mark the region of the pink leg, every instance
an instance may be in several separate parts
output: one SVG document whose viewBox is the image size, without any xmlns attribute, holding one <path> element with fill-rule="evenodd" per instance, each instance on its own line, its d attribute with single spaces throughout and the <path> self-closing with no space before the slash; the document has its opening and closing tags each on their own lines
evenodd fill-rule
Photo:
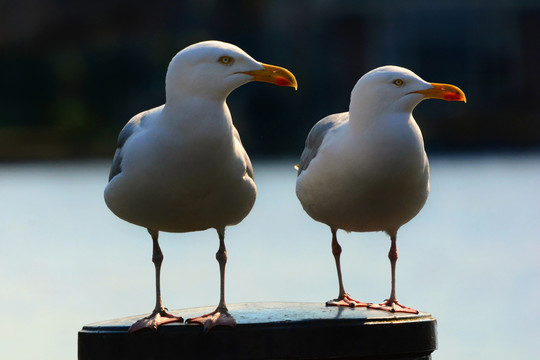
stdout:
<svg viewBox="0 0 540 360">
<path fill-rule="evenodd" d="M 396 263 L 398 258 L 396 242 L 396 233 L 390 234 L 391 240 L 391 247 L 388 256 L 390 260 L 391 264 L 391 275 L 392 279 L 391 288 L 391 292 L 390 297 L 380 304 L 374 304 L 367 306 L 371 309 L 376 309 L 388 311 L 393 312 L 400 312 L 418 314 L 418 310 L 401 305 L 396 298 L 395 291 L 395 275 Z"/>
<path fill-rule="evenodd" d="M 358 307 L 365 307 L 371 304 L 361 302 L 354 299 L 347 293 L 345 291 L 343 283 L 340 262 L 340 257 L 342 249 L 337 240 L 337 229 L 331 228 L 332 236 L 332 252 L 334 256 L 335 261 L 337 270 L 339 286 L 339 293 L 338 298 L 331 300 L 327 301 L 325 306 L 335 306 Z"/>
<path fill-rule="evenodd" d="M 158 242 L 158 231 L 148 230 L 153 240 L 153 255 L 152 260 L 155 266 L 156 280 L 156 304 L 152 313 L 148 316 L 135 322 L 130 328 L 128 332 L 132 333 L 145 328 L 156 330 L 160 325 L 173 322 L 183 322 L 183 318 L 170 314 L 162 304 L 160 290 L 160 270 L 163 259 L 163 255 Z"/>
<path fill-rule="evenodd" d="M 216 254 L 216 258 L 219 264 L 220 270 L 220 301 L 217 307 L 213 312 L 197 317 L 188 319 L 186 323 L 197 323 L 203 325 L 203 332 L 207 332 L 215 326 L 220 325 L 235 327 L 236 321 L 232 315 L 228 311 L 225 301 L 225 267 L 227 260 L 227 253 L 224 241 L 224 229 L 217 229 L 220 241 L 220 246 Z"/>
</svg>

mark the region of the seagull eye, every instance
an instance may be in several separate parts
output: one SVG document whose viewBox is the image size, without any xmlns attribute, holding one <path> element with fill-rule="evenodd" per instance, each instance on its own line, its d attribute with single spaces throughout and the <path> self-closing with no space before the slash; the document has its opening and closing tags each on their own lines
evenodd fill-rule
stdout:
<svg viewBox="0 0 540 360">
<path fill-rule="evenodd" d="M 393 84 L 399 87 L 401 87 L 404 83 L 405 82 L 401 79 L 397 79 L 393 81 Z"/>
<path fill-rule="evenodd" d="M 227 65 L 231 65 L 233 61 L 233 59 L 231 57 L 227 56 L 221 56 L 218 61 L 222 64 Z"/>
</svg>

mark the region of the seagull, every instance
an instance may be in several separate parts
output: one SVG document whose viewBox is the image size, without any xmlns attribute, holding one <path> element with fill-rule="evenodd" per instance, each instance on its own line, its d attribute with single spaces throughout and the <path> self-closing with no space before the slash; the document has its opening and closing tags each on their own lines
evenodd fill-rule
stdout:
<svg viewBox="0 0 540 360">
<path fill-rule="evenodd" d="M 133 332 L 146 328 L 155 330 L 162 324 L 183 321 L 182 317 L 173 315 L 161 304 L 160 273 L 163 256 L 158 240 L 159 231 L 182 233 L 214 228 L 218 232 L 219 246 L 216 256 L 220 270 L 220 301 L 215 311 L 186 321 L 202 324 L 205 332 L 217 325 L 235 326 L 236 321 L 228 312 L 224 297 L 225 266 L 227 259 L 225 243 L 225 227 L 239 223 L 248 215 L 256 199 L 256 189 L 251 161 L 243 147 L 225 99 L 236 88 L 251 81 L 257 81 L 297 88 L 297 83 L 293 74 L 286 69 L 258 62 L 237 46 L 220 41 L 204 41 L 187 47 L 176 54 L 169 64 L 165 82 L 166 101 L 164 105 L 136 114 L 120 132 L 117 146 L 104 195 L 105 201 L 110 210 L 122 220 L 147 228 L 153 242 L 153 262 L 155 266 L 156 304 L 151 314 L 133 324 L 128 331 Z"/>
<path fill-rule="evenodd" d="M 397 257 L 396 240 L 398 229 L 417 215 L 426 201 L 429 193 L 429 166 L 421 132 L 412 115 L 413 109 L 423 100 L 429 98 L 467 102 L 464 93 L 457 86 L 426 82 L 410 70 L 396 66 L 382 66 L 363 75 L 352 90 L 349 111 L 328 116 L 319 121 L 309 132 L 297 170 L 296 194 L 307 214 L 316 220 L 329 226 L 332 234 L 332 250 L 338 274 L 339 292 L 337 299 L 327 301 L 326 306 L 368 307 L 395 312 L 418 313 L 418 311 L 400 304 L 395 295 L 395 269 Z M 384 231 L 390 236 L 391 244 L 388 256 L 391 264 L 391 295 L 383 303 L 377 305 L 356 300 L 346 292 L 343 285 L 340 260 L 342 250 L 337 239 L 338 228 L 350 232 L 363 232 Z"/>
</svg>

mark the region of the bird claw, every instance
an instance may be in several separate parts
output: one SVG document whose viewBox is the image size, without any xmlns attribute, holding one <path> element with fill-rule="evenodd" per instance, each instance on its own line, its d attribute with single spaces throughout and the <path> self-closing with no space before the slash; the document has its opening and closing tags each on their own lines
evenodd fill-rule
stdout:
<svg viewBox="0 0 540 360">
<path fill-rule="evenodd" d="M 349 294 L 343 294 L 345 295 L 339 297 L 336 299 L 327 301 L 325 306 L 338 306 L 355 308 L 356 307 L 367 307 L 371 305 L 371 303 L 367 303 L 361 302 L 352 298 Z"/>
<path fill-rule="evenodd" d="M 401 312 L 405 313 L 418 314 L 419 312 L 418 310 L 408 307 L 401 305 L 397 300 L 392 300 L 386 299 L 384 303 L 376 304 L 372 304 L 368 306 L 369 309 L 373 309 L 387 311 L 394 313 L 395 312 Z"/>
<path fill-rule="evenodd" d="M 198 317 L 186 319 L 186 324 L 195 323 L 203 325 L 203 332 L 206 333 L 210 331 L 214 327 L 219 325 L 226 326 L 234 327 L 237 323 L 233 316 L 225 309 L 219 309 L 219 308 L 212 312 Z"/>
<path fill-rule="evenodd" d="M 184 320 L 182 317 L 174 315 L 170 313 L 164 308 L 160 309 L 162 310 L 152 312 L 149 316 L 140 319 L 133 324 L 132 324 L 128 331 L 131 333 L 147 328 L 156 331 L 159 326 L 165 324 L 175 322 L 183 322 Z"/>
</svg>

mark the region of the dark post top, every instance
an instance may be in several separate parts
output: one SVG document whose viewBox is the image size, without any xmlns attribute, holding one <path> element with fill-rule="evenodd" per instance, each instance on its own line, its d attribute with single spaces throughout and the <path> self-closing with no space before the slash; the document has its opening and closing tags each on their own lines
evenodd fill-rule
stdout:
<svg viewBox="0 0 540 360">
<path fill-rule="evenodd" d="M 323 303 L 264 302 L 235 304 L 229 306 L 230 313 L 236 318 L 238 325 L 233 328 L 219 326 L 214 328 L 207 334 L 203 334 L 201 325 L 174 323 L 161 326 L 156 333 L 147 329 L 131 335 L 127 331 L 130 325 L 143 316 L 135 316 L 86 325 L 78 334 L 78 354 L 80 360 L 161 359 L 244 359 L 248 360 L 269 359 L 394 359 L 427 360 L 436 348 L 436 321 L 430 314 L 422 312 L 418 314 L 391 313 L 383 311 L 363 308 L 326 307 Z M 213 311 L 214 306 L 171 311 L 185 318 L 198 316 Z"/>
</svg>

